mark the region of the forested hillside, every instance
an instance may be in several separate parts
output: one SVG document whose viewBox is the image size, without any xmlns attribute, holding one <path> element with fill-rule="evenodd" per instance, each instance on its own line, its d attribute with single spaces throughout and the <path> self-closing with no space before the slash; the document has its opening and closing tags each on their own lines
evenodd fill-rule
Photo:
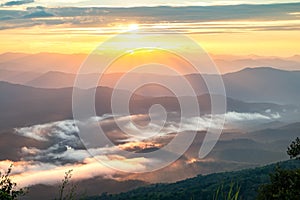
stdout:
<svg viewBox="0 0 300 200">
<path fill-rule="evenodd" d="M 175 183 L 169 184 L 157 184 L 145 187 L 143 187 L 124 193 L 113 195 L 103 194 L 99 197 L 90 197 L 89 200 L 129 200 L 127 199 L 136 200 L 174 200 L 209 199 L 213 199 L 219 187 L 223 187 L 221 192 L 228 193 L 232 184 L 234 185 L 233 190 L 240 188 L 239 199 L 248 200 L 256 199 L 258 190 L 261 185 L 270 182 L 270 174 L 274 172 L 275 168 L 278 166 L 283 169 L 295 169 L 300 168 L 300 160 L 290 160 L 266 166 L 252 169 L 241 170 L 241 171 L 212 174 L 204 176 L 200 176 Z"/>
</svg>

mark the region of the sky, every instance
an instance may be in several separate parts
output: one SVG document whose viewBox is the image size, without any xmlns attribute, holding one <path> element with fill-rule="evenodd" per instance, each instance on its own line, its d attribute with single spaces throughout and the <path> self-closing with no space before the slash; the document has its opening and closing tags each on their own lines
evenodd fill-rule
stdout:
<svg viewBox="0 0 300 200">
<path fill-rule="evenodd" d="M 158 0 L 148 1 L 118 1 L 104 0 L 100 1 L 84 0 L 65 1 L 59 0 L 48 1 L 44 0 L 0 0 L 0 53 L 11 52 L 37 53 L 42 52 L 53 52 L 69 54 L 80 53 L 88 54 L 104 41 L 120 33 L 134 29 L 151 28 L 167 28 L 184 34 L 193 39 L 209 53 L 216 54 L 277 56 L 292 56 L 300 53 L 300 38 L 299 34 L 300 22 L 300 2 L 296 1 L 264 1 L 264 5 L 260 5 L 261 1 L 192 1 L 162 1 Z"/>
<path fill-rule="evenodd" d="M 93 6 L 102 7 L 125 7 L 148 6 L 197 6 L 220 5 L 226 5 L 249 4 L 261 4 L 261 1 L 257 0 L 216 0 L 212 1 L 208 0 L 203 1 L 195 0 L 188 0 L 184 1 L 176 0 L 153 0 L 149 1 L 143 0 L 138 1 L 134 0 L 125 0 L 127 1 L 121 0 L 54 0 L 50 1 L 46 0 L 1 0 L 0 3 L 10 7 L 15 5 L 19 7 L 26 4 L 34 6 L 59 7 L 63 6 L 66 7 L 89 7 Z M 296 0 L 291 0 L 287 1 L 281 0 L 264 0 L 264 4 L 299 2 Z"/>
</svg>

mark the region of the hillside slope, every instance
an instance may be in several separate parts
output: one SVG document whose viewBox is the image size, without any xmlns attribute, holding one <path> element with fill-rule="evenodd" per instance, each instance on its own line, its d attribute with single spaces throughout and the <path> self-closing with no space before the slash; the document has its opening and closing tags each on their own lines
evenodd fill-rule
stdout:
<svg viewBox="0 0 300 200">
<path fill-rule="evenodd" d="M 292 160 L 269 165 L 262 167 L 252 169 L 248 169 L 234 172 L 230 172 L 220 173 L 203 176 L 200 175 L 194 178 L 189 179 L 175 183 L 169 184 L 157 184 L 139 188 L 128 192 L 114 195 L 110 195 L 104 194 L 98 197 L 91 197 L 87 199 L 92 200 L 126 200 L 130 199 L 132 200 L 136 199 L 143 200 L 150 200 L 154 199 L 159 200 L 170 200 L 168 199 L 177 200 L 204 199 L 212 199 L 214 194 L 218 187 L 224 184 L 225 188 L 224 189 L 232 183 L 237 183 L 241 187 L 240 194 L 240 198 L 244 200 L 252 200 L 256 198 L 258 188 L 262 184 L 269 182 L 269 175 L 274 169 L 278 165 L 285 169 L 293 169 L 300 168 L 300 160 Z"/>
</svg>

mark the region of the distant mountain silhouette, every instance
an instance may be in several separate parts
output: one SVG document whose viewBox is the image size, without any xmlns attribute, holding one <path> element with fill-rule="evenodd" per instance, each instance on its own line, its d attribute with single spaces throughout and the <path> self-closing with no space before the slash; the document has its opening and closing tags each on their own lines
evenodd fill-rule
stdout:
<svg viewBox="0 0 300 200">
<path fill-rule="evenodd" d="M 259 68 L 246 68 L 240 71 L 226 74 L 222 76 L 227 94 L 227 96 L 244 101 L 257 102 L 270 102 L 282 104 L 294 104 L 298 105 L 300 101 L 300 95 L 299 91 L 300 85 L 300 71 L 288 71 L 280 70 L 268 67 L 261 67 Z M 69 74 L 58 72 L 48 72 L 33 80 L 26 83 L 26 85 L 44 88 L 55 88 L 72 87 L 76 76 L 73 74 Z M 178 89 L 180 91 L 180 95 L 184 96 L 186 89 L 184 85 L 178 84 L 178 77 L 174 76 L 147 74 L 137 74 L 130 74 L 127 83 L 121 86 L 121 89 L 125 90 L 130 85 L 134 84 L 138 85 L 147 80 L 150 81 L 167 83 Z M 196 74 L 192 74 L 184 76 L 191 84 L 198 95 L 209 93 L 203 78 L 213 81 L 216 77 L 215 75 L 205 75 L 201 76 Z M 140 90 L 139 94 L 146 96 L 170 96 L 173 94 L 163 88 L 151 86 Z M 102 77 L 100 86 L 113 87 L 122 74 L 107 74 Z M 91 81 L 99 78 L 97 74 L 87 74 L 80 77 L 86 81 Z"/>
<path fill-rule="evenodd" d="M 0 108 L 1 112 L 0 114 L 1 128 L 5 128 L 29 125 L 72 118 L 72 94 L 73 88 L 49 89 L 36 88 L 4 82 L 0 82 Z M 169 112 L 178 111 L 181 109 L 180 108 L 177 97 L 149 97 L 133 94 L 130 103 L 131 113 L 146 113 L 152 104 L 162 104 Z M 296 109 L 292 106 L 285 106 L 269 103 L 248 103 L 228 98 L 227 101 L 227 111 L 246 112 L 264 112 L 269 109 L 273 112 L 281 112 L 284 110 L 291 110 Z M 111 97 L 113 90 L 107 87 L 98 87 L 96 95 L 96 110 L 98 115 L 102 115 L 107 113 L 111 113 Z M 210 112 L 210 97 L 206 94 L 198 97 L 199 106 L 203 114 Z M 125 90 L 121 90 L 118 92 L 124 93 L 123 97 L 130 94 Z M 186 99 L 186 101 L 194 97 L 181 97 Z M 88 90 L 80 90 L 84 94 Z"/>
<path fill-rule="evenodd" d="M 28 54 L 18 53 L 5 53 L 0 55 L 0 69 L 3 69 L 17 71 L 27 71 L 42 72 L 44 73 L 51 70 L 72 73 L 76 73 L 82 63 L 85 59 L 87 55 L 83 54 L 70 54 L 48 53 Z"/>
<path fill-rule="evenodd" d="M 272 102 L 286 104 L 299 104 L 300 100 L 300 95 L 299 91 L 300 83 L 300 71 L 285 71 L 267 67 L 263 68 L 247 68 L 241 71 L 234 73 L 227 74 L 223 76 L 227 94 L 230 97 L 248 101 L 255 101 Z"/>
<path fill-rule="evenodd" d="M 9 53 L 0 54 L 0 69 L 12 70 L 17 71 L 31 71 L 33 70 L 37 72 L 57 71 L 69 73 L 76 73 L 83 62 L 88 55 L 86 54 L 71 54 L 49 53 L 26 54 L 24 53 Z M 224 55 L 211 55 L 213 61 L 217 64 L 219 71 L 223 74 L 225 73 L 238 71 L 246 67 L 259 67 L 270 66 L 278 69 L 293 70 L 299 70 L 300 63 L 299 54 L 291 57 L 274 57 L 264 56 L 248 55 L 244 56 Z M 92 71 L 88 73 L 95 73 Z"/>
<path fill-rule="evenodd" d="M 265 57 L 252 55 L 246 56 L 216 55 L 212 55 L 213 59 L 219 67 L 222 73 L 231 72 L 233 73 L 222 74 L 228 97 L 244 101 L 259 102 L 271 102 L 283 104 L 299 104 L 300 100 L 299 86 L 300 86 L 300 71 L 283 71 L 286 70 L 300 70 L 300 55 L 295 55 L 287 58 L 281 57 Z M 86 54 L 69 54 L 47 53 L 30 54 L 16 53 L 5 53 L 0 55 L 0 81 L 4 81 L 42 88 L 57 88 L 72 87 L 76 76 L 75 75 L 81 65 L 87 56 Z M 137 84 L 142 81 L 149 80 L 155 81 L 162 80 L 176 87 L 184 95 L 185 90 L 184 86 L 178 83 L 178 78 L 173 76 L 146 74 L 132 74 L 128 76 L 130 81 L 121 88 L 126 90 L 127 84 Z M 199 75 L 192 74 L 185 76 L 192 84 L 198 96 L 208 93 L 205 83 Z M 140 89 L 139 94 L 146 96 L 169 96 L 172 94 L 164 89 L 156 87 L 149 87 L 146 89 Z M 104 76 L 100 85 L 106 87 L 113 87 L 114 83 L 124 74 L 117 73 L 115 74 L 108 74 Z M 100 78 L 93 72 L 82 76 L 83 79 L 88 82 Z M 215 76 L 203 74 L 203 77 L 214 80 Z"/>
<path fill-rule="evenodd" d="M 25 71 L 19 71 L 5 70 L 1 70 L 0 68 L 0 80 L 12 83 L 21 84 L 25 84 L 33 79 L 40 77 L 42 75 L 41 73 Z"/>
</svg>

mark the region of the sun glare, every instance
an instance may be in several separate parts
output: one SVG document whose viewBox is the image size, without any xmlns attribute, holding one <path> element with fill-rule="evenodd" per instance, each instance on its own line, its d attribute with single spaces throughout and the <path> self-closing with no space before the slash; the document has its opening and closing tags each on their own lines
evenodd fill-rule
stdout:
<svg viewBox="0 0 300 200">
<path fill-rule="evenodd" d="M 129 24 L 128 29 L 131 30 L 135 30 L 139 29 L 139 25 L 137 24 Z"/>
</svg>

